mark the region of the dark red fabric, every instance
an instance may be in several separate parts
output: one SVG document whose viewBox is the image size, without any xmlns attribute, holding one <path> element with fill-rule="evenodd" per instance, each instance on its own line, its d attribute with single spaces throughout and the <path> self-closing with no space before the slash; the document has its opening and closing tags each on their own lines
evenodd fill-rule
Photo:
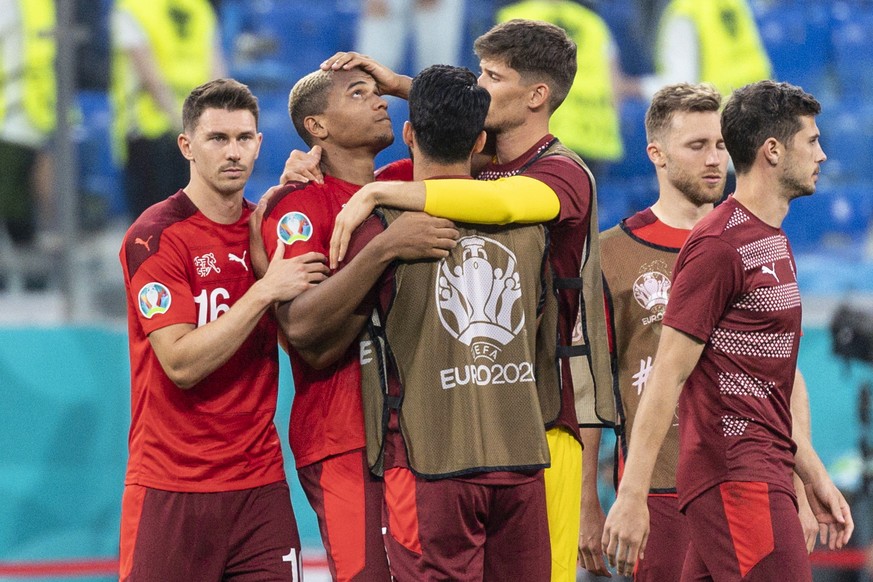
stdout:
<svg viewBox="0 0 873 582">
<path fill-rule="evenodd" d="M 122 503 L 121 580 L 128 582 L 180 582 L 229 579 L 251 582 L 262 580 L 300 580 L 300 542 L 287 483 L 283 482 L 239 491 L 212 493 L 182 493 L 157 490 L 134 485 L 126 486 Z"/>
</svg>

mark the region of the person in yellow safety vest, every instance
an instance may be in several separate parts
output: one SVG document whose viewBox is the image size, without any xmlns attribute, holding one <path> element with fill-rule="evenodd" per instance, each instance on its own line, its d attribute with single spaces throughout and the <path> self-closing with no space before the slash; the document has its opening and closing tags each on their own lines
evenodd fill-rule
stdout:
<svg viewBox="0 0 873 582">
<path fill-rule="evenodd" d="M 618 110 L 622 74 L 618 64 L 616 44 L 605 21 L 593 10 L 579 3 L 566 0 L 523 0 L 498 10 L 496 18 L 499 23 L 518 18 L 545 21 L 564 28 L 577 45 L 578 74 L 565 101 L 554 113 L 550 122 L 550 131 L 561 139 L 562 143 L 580 155 L 596 175 L 602 163 L 618 161 L 624 156 Z"/>
<path fill-rule="evenodd" d="M 37 203 L 41 192 L 49 193 L 50 167 L 42 151 L 55 129 L 56 91 L 55 65 L 56 43 L 54 35 L 55 21 L 54 0 L 0 0 L 0 102 L 0 166 L 3 170 L 3 177 L 0 181 L 0 229 L 5 224 L 6 233 L 16 246 L 26 246 L 34 241 L 37 228 Z"/>
<path fill-rule="evenodd" d="M 125 189 L 130 215 L 135 218 L 150 206 L 183 187 L 188 181 L 189 169 L 177 146 L 183 100 L 193 88 L 211 79 L 225 76 L 225 66 L 221 53 L 216 14 L 208 0 L 116 0 L 112 15 L 113 62 L 112 67 L 111 96 L 114 112 L 113 142 L 116 159 L 125 166 Z"/>
<path fill-rule="evenodd" d="M 727 96 L 736 88 L 772 77 L 772 66 L 761 39 L 754 16 L 746 0 L 671 0 L 665 7 L 660 18 L 655 54 L 655 75 L 639 79 L 639 93 L 648 100 L 663 86 L 681 82 L 697 83 L 704 82 L 714 85 L 719 92 Z"/>
</svg>

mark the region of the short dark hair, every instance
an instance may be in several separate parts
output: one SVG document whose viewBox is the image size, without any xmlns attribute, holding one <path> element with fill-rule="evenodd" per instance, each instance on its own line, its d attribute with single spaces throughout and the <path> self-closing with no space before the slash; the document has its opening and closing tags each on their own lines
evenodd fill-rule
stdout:
<svg viewBox="0 0 873 582">
<path fill-rule="evenodd" d="M 304 119 L 309 116 L 323 114 L 329 105 L 329 96 L 333 80 L 333 72 L 319 69 L 300 79 L 294 86 L 289 94 L 288 109 L 291 120 L 299 136 L 310 147 L 314 144 L 312 136 L 304 126 Z"/>
<path fill-rule="evenodd" d="M 489 92 L 478 85 L 476 75 L 466 68 L 443 65 L 435 65 L 422 70 L 413 80 L 409 96 L 409 121 L 415 133 L 416 141 L 423 153 L 437 162 L 450 163 L 461 161 L 469 157 L 477 138 L 483 130 L 491 99 Z"/>
<path fill-rule="evenodd" d="M 738 175 L 750 171 L 758 151 L 766 140 L 772 137 L 787 145 L 801 128 L 801 117 L 819 115 L 821 108 L 819 101 L 799 87 L 787 83 L 765 80 L 747 85 L 734 91 L 724 108 L 721 119 L 723 138 Z"/>
<path fill-rule="evenodd" d="M 229 78 L 220 78 L 208 82 L 197 87 L 188 95 L 183 104 L 182 115 L 183 127 L 186 132 L 190 132 L 195 129 L 203 112 L 207 109 L 224 109 L 229 111 L 244 110 L 250 111 L 254 117 L 256 128 L 259 117 L 259 108 L 257 99 L 246 85 Z"/>
<path fill-rule="evenodd" d="M 474 41 L 474 51 L 479 59 L 498 60 L 515 70 L 526 80 L 546 83 L 551 91 L 549 106 L 551 112 L 555 111 L 565 99 L 573 83 L 577 69 L 577 46 L 563 28 L 547 22 L 521 19 L 514 19 L 495 26 Z"/>
<path fill-rule="evenodd" d="M 721 95 L 716 88 L 709 84 L 699 84 L 679 83 L 666 86 L 657 91 L 653 97 L 645 116 L 645 125 L 648 142 L 652 142 L 659 138 L 669 127 L 675 114 L 681 112 L 718 112 L 720 108 L 722 99 Z"/>
</svg>

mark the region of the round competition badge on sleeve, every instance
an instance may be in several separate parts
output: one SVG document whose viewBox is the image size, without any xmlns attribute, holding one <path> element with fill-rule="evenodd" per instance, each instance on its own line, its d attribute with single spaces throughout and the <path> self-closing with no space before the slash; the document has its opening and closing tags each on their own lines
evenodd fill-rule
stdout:
<svg viewBox="0 0 873 582">
<path fill-rule="evenodd" d="M 140 311 L 146 318 L 151 319 L 154 315 L 166 313 L 171 305 L 171 296 L 170 292 L 166 286 L 157 282 L 150 282 L 143 286 L 138 295 L 138 303 Z"/>
<path fill-rule="evenodd" d="M 311 220 L 304 214 L 297 211 L 286 213 L 279 221 L 277 227 L 277 232 L 278 236 L 286 245 L 290 245 L 298 241 L 306 241 L 311 237 L 313 229 Z"/>
</svg>

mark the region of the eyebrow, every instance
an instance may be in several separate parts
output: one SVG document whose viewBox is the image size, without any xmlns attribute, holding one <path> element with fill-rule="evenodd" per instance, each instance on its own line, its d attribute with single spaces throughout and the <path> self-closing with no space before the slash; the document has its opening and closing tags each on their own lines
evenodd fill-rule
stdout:
<svg viewBox="0 0 873 582">
<path fill-rule="evenodd" d="M 367 84 L 366 80 L 360 79 L 356 79 L 358 80 L 353 81 L 346 87 L 346 91 L 348 91 L 360 85 L 362 85 L 366 86 Z"/>
</svg>

